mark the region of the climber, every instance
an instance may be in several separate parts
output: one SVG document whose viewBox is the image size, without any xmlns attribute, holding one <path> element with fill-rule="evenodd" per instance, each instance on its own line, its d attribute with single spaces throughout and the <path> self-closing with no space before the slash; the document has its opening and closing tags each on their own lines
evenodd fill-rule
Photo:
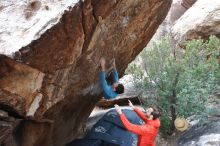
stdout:
<svg viewBox="0 0 220 146">
<path fill-rule="evenodd" d="M 155 144 L 154 142 L 156 137 L 158 133 L 158 130 L 160 126 L 160 121 L 158 117 L 160 116 L 159 112 L 152 108 L 150 108 L 146 109 L 146 113 L 144 113 L 139 109 L 136 106 L 135 108 L 129 99 L 129 105 L 145 123 L 146 124 L 140 125 L 135 125 L 129 122 L 118 105 L 116 103 L 115 108 L 116 110 L 120 116 L 120 118 L 123 124 L 127 130 L 138 135 L 138 142 L 137 146 L 155 146 Z"/>
<path fill-rule="evenodd" d="M 119 83 L 118 80 L 118 74 L 116 68 L 115 59 L 113 59 L 111 68 L 109 68 L 113 70 L 108 74 L 108 69 L 106 72 L 105 65 L 105 59 L 103 58 L 102 57 L 100 61 L 101 69 L 101 70 L 99 74 L 99 78 L 102 89 L 104 94 L 104 98 L 106 99 L 110 99 L 114 98 L 119 94 L 125 93 L 124 92 L 124 88 L 123 84 Z M 107 73 L 107 77 L 106 76 Z"/>
</svg>

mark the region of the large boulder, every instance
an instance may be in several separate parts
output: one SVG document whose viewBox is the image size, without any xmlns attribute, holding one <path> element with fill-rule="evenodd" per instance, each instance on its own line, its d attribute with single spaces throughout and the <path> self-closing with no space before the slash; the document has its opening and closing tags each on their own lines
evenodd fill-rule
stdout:
<svg viewBox="0 0 220 146">
<path fill-rule="evenodd" d="M 171 6 L 170 10 L 168 14 L 168 18 L 167 18 L 169 22 L 173 25 L 175 22 L 176 21 L 192 6 L 197 0 L 173 0 L 173 2 Z"/>
<path fill-rule="evenodd" d="M 186 132 L 182 134 L 178 140 L 177 145 L 180 146 L 219 146 L 220 142 L 220 122 L 215 121 L 217 122 L 211 121 L 213 122 L 206 123 L 201 125 L 195 125 L 192 127 Z"/>
<path fill-rule="evenodd" d="M 11 146 L 19 145 L 26 146 L 61 146 L 77 137 L 83 127 L 85 122 L 95 105 L 101 97 L 101 91 L 98 83 L 99 59 L 104 55 L 108 61 L 115 57 L 120 77 L 122 76 L 127 66 L 146 45 L 154 34 L 156 30 L 166 16 L 172 2 L 172 0 L 135 0 L 86 0 L 82 1 L 76 0 L 71 1 L 67 0 L 61 1 L 23 1 L 0 1 L 0 39 L 0 109 L 7 113 L 10 119 L 8 126 L 0 126 L 0 132 L 4 128 L 3 132 L 0 133 L 0 145 Z M 0 123 L 8 121 L 0 119 Z"/>
<path fill-rule="evenodd" d="M 181 16 L 173 27 L 172 29 L 172 33 L 174 37 L 174 38 L 177 42 L 181 42 L 186 40 L 195 39 L 200 37 L 204 39 L 206 39 L 211 35 L 215 35 L 219 36 L 220 32 L 219 25 L 220 27 L 220 1 L 215 1 L 213 0 L 209 1 L 205 0 L 198 0 L 194 5 L 185 12 L 183 16 Z"/>
<path fill-rule="evenodd" d="M 173 0 L 171 7 L 167 15 L 167 16 L 163 22 L 159 27 L 151 40 L 148 44 L 147 47 L 150 48 L 154 46 L 154 42 L 158 42 L 159 41 L 163 38 L 168 35 L 172 35 L 171 33 L 171 29 L 178 19 L 197 1 L 198 0 Z M 171 39 L 171 44 L 176 45 L 174 40 Z M 143 59 L 138 59 L 141 60 Z"/>
</svg>

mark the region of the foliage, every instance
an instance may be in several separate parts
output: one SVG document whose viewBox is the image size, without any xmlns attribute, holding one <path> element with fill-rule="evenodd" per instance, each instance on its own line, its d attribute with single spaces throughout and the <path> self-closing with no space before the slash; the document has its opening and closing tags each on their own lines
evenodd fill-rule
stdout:
<svg viewBox="0 0 220 146">
<path fill-rule="evenodd" d="M 204 41 L 200 39 L 190 41 L 186 43 L 185 49 L 173 49 L 170 44 L 168 38 L 164 38 L 158 43 L 154 44 L 153 48 L 146 49 L 141 53 L 142 63 L 141 67 L 134 64 L 130 65 L 131 71 L 134 75 L 136 84 L 138 89 L 143 91 L 142 93 L 142 97 L 145 101 L 146 106 L 156 106 L 161 110 L 162 114 L 161 120 L 162 125 L 161 129 L 166 133 L 172 133 L 173 122 L 177 116 L 188 117 L 194 115 L 203 116 L 207 114 L 205 105 L 209 100 L 210 95 L 214 93 L 219 95 L 220 89 L 220 70 L 219 66 L 220 40 L 212 35 L 208 41 Z M 182 52 L 177 58 L 177 50 L 182 51 Z"/>
</svg>

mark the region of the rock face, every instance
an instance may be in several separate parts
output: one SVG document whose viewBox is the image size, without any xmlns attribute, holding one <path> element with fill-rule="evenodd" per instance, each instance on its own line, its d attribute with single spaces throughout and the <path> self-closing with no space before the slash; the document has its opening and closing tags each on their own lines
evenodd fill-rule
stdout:
<svg viewBox="0 0 220 146">
<path fill-rule="evenodd" d="M 137 1 L 129 0 L 85 0 L 79 1 L 63 14 L 61 19 L 49 29 L 44 32 L 37 40 L 33 41 L 28 45 L 14 52 L 10 56 L 0 55 L 0 109 L 7 113 L 10 120 L 0 117 L 0 145 L 11 146 L 61 146 L 75 138 L 82 129 L 87 118 L 101 96 L 101 92 L 98 82 L 99 60 L 104 55 L 108 61 L 115 57 L 117 66 L 120 75 L 121 77 L 127 66 L 146 45 L 153 35 L 158 27 L 164 19 L 171 5 L 172 0 L 135 0 Z M 34 11 L 25 15 L 26 20 L 31 21 L 34 16 L 37 16 L 38 11 L 43 4 L 35 2 L 27 6 L 32 9 L 33 7 Z M 48 28 L 49 22 L 41 27 Z M 50 6 L 45 7 L 46 10 L 50 11 Z M 5 49 L 2 54 L 7 54 Z M 1 7 L 0 10 L 5 9 Z M 16 29 L 16 22 L 14 24 Z M 8 124 L 1 124 L 4 122 Z"/>
<path fill-rule="evenodd" d="M 154 43 L 159 41 L 164 37 L 168 35 L 172 35 L 171 32 L 171 30 L 173 26 L 180 17 L 198 0 L 173 0 L 171 7 L 167 15 L 167 16 L 163 22 L 159 27 L 151 40 L 148 44 L 147 47 L 153 47 Z M 173 45 L 175 46 L 175 40 L 171 40 Z"/>
<path fill-rule="evenodd" d="M 174 0 L 172 4 L 169 12 L 167 18 L 168 19 L 167 22 L 168 20 L 171 24 L 172 25 L 174 24 L 176 20 L 178 20 L 192 5 L 198 0 Z"/>
<path fill-rule="evenodd" d="M 199 0 L 189 9 L 185 12 L 183 16 L 179 19 L 173 27 L 172 30 L 173 35 L 175 40 L 179 42 L 186 40 L 194 39 L 200 37 L 206 39 L 211 35 L 215 35 L 219 36 L 220 32 L 220 1 L 215 1 L 213 0 L 209 1 L 203 0 Z"/>
<path fill-rule="evenodd" d="M 177 145 L 180 146 L 219 146 L 220 142 L 220 123 L 218 122 L 212 122 L 202 125 L 197 125 L 193 126 L 190 130 L 181 135 L 178 141 Z"/>
</svg>

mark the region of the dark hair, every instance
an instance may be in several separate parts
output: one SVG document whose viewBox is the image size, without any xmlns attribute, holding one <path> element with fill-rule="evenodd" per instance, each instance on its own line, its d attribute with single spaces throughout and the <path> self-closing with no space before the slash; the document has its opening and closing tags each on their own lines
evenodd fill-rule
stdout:
<svg viewBox="0 0 220 146">
<path fill-rule="evenodd" d="M 120 94 L 124 93 L 124 88 L 123 84 L 118 84 L 117 88 L 116 86 L 116 91 L 114 91 L 118 94 Z"/>
<path fill-rule="evenodd" d="M 153 108 L 154 110 L 155 111 L 151 112 L 152 117 L 153 115 L 153 120 L 154 120 L 160 117 L 160 112 L 156 110 Z"/>
</svg>

